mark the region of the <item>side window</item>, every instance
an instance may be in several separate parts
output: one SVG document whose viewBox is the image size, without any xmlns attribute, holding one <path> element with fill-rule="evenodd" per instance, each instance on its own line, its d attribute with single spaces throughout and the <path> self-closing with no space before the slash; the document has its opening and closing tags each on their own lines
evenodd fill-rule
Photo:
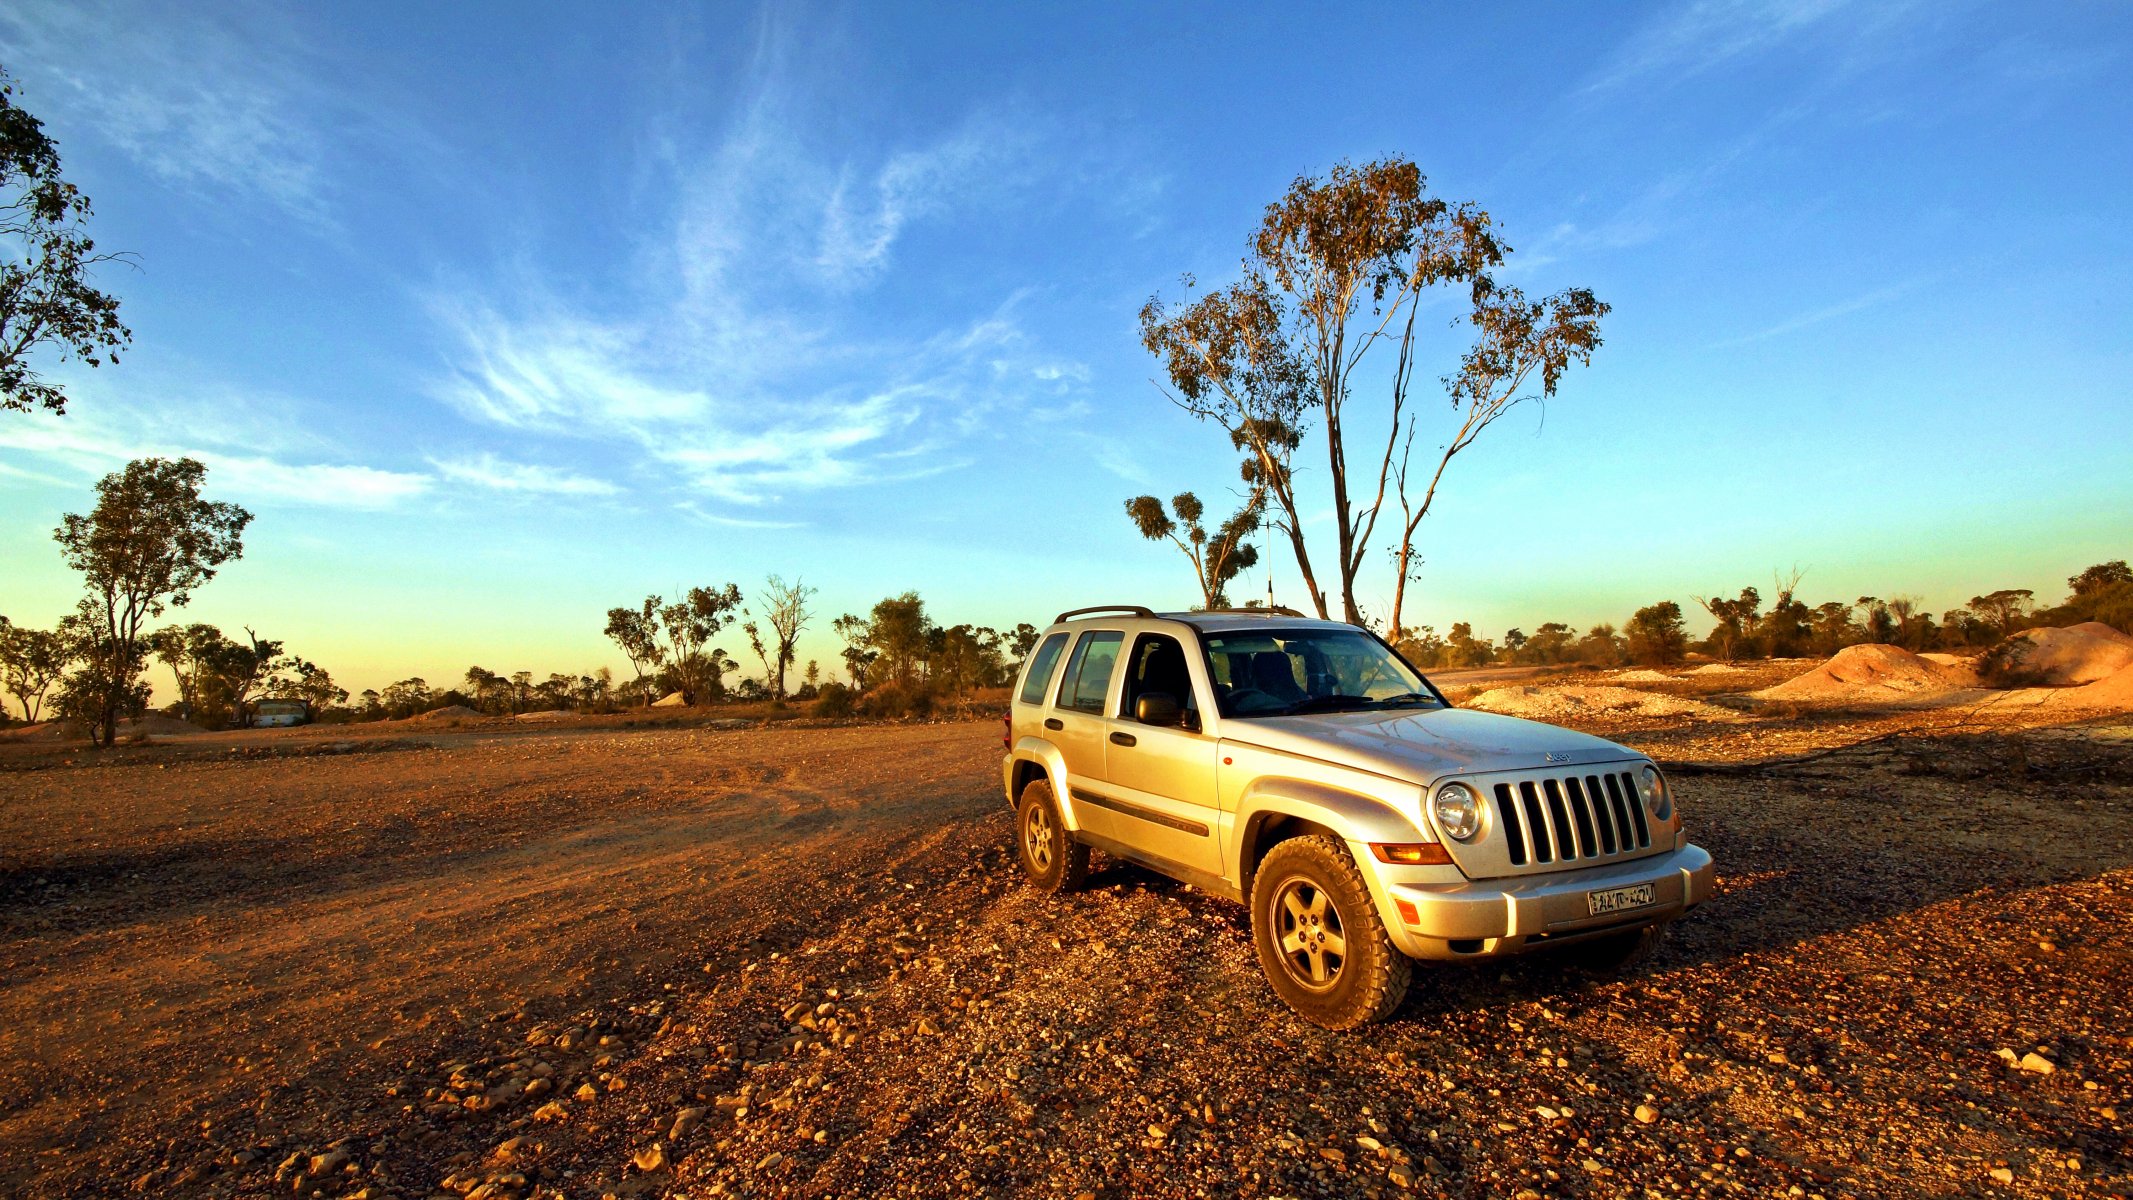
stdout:
<svg viewBox="0 0 2133 1200">
<path fill-rule="evenodd" d="M 1054 633 L 1046 638 L 1030 659 L 1019 695 L 1020 702 L 1027 704 L 1040 704 L 1067 639 L 1066 633 Z"/>
<path fill-rule="evenodd" d="M 1109 683 L 1118 659 L 1124 634 L 1116 631 L 1093 631 L 1082 635 L 1071 654 L 1058 694 L 1058 706 L 1096 715 L 1102 715 Z"/>
<path fill-rule="evenodd" d="M 1126 683 L 1121 700 L 1120 716 L 1132 718 L 1140 695 L 1150 693 L 1168 693 L 1187 711 L 1198 711 L 1183 648 L 1175 638 L 1158 634 L 1143 634 L 1134 642 Z"/>
</svg>

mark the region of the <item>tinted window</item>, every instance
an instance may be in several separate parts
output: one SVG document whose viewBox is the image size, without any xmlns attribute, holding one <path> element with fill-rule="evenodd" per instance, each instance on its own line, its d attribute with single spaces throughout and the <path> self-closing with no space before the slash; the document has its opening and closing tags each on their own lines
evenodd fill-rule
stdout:
<svg viewBox="0 0 2133 1200">
<path fill-rule="evenodd" d="M 1046 638 L 1030 660 L 1019 696 L 1020 702 L 1028 704 L 1042 703 L 1044 692 L 1066 642 L 1066 633 L 1054 633 Z"/>
<path fill-rule="evenodd" d="M 1059 692 L 1058 706 L 1098 715 L 1102 714 L 1110 680 L 1120 652 L 1123 634 L 1116 631 L 1094 631 L 1083 635 L 1077 643 L 1068 664 Z"/>
<path fill-rule="evenodd" d="M 1185 711 L 1197 711 L 1184 649 L 1176 639 L 1159 634 L 1143 634 L 1136 641 L 1131 656 L 1119 715 L 1132 719 L 1139 697 L 1148 693 L 1164 693 L 1170 695 Z"/>
</svg>

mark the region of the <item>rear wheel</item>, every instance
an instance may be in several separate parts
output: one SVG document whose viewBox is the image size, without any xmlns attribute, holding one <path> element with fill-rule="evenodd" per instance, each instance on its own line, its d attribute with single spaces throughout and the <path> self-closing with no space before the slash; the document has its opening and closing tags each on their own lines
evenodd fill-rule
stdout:
<svg viewBox="0 0 2133 1200">
<path fill-rule="evenodd" d="M 1282 842 L 1266 855 L 1255 874 L 1251 900 L 1253 936 L 1263 970 L 1278 997 L 1305 1019 L 1328 1029 L 1348 1029 L 1380 1020 L 1397 1008 L 1410 985 L 1412 964 L 1391 942 L 1363 880 L 1346 847 L 1331 836 L 1305 836 Z"/>
<path fill-rule="evenodd" d="M 1017 813 L 1017 838 L 1018 854 L 1031 884 L 1042 891 L 1053 894 L 1079 890 L 1088 872 L 1089 849 L 1068 837 L 1051 786 L 1047 780 L 1039 779 L 1030 782 L 1022 791 Z"/>
</svg>

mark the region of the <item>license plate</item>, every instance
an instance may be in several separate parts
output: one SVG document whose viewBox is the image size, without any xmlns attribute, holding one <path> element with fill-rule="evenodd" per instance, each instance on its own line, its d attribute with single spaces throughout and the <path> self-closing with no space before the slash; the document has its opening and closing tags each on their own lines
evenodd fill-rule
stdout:
<svg viewBox="0 0 2133 1200">
<path fill-rule="evenodd" d="M 1655 898 L 1655 888 L 1652 882 L 1628 887 L 1588 892 L 1587 896 L 1589 915 L 1596 916 L 1627 911 L 1651 905 Z"/>
</svg>

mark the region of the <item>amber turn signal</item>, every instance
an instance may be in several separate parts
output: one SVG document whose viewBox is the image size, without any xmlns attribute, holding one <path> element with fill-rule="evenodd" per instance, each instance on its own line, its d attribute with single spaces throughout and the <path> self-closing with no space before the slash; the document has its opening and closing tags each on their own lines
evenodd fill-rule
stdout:
<svg viewBox="0 0 2133 1200">
<path fill-rule="evenodd" d="M 1452 862 L 1442 843 L 1432 842 L 1397 844 L 1371 843 L 1370 848 L 1373 856 L 1382 862 L 1395 865 L 1448 865 Z"/>
</svg>

